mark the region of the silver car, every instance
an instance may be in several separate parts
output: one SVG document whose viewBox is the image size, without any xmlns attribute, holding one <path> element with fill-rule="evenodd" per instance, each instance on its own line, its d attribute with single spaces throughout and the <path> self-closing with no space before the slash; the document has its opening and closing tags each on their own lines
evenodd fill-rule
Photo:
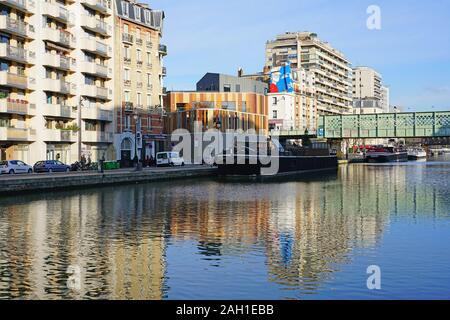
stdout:
<svg viewBox="0 0 450 320">
<path fill-rule="evenodd" d="M 0 174 L 16 174 L 27 173 L 31 173 L 33 172 L 33 168 L 22 161 L 18 160 L 9 160 L 5 161 L 0 161 Z"/>
</svg>

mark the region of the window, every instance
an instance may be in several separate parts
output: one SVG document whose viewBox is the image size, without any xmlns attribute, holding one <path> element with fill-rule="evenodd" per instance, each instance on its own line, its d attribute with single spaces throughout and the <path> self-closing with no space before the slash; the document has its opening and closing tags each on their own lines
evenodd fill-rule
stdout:
<svg viewBox="0 0 450 320">
<path fill-rule="evenodd" d="M 95 78 L 89 76 L 85 76 L 85 84 L 88 85 L 95 85 Z"/>
<path fill-rule="evenodd" d="M 151 52 L 149 52 L 145 53 L 147 54 L 147 65 L 150 65 L 151 63 Z"/>
<path fill-rule="evenodd" d="M 273 119 L 277 119 L 277 110 L 273 110 Z"/>
<path fill-rule="evenodd" d="M 125 46 L 124 49 L 124 58 L 129 59 L 131 59 L 130 50 L 131 49 L 127 46 Z"/>
<path fill-rule="evenodd" d="M 224 92 L 231 92 L 231 85 L 227 84 L 225 84 L 224 87 Z"/>
<path fill-rule="evenodd" d="M 150 94 L 147 94 L 147 105 L 149 108 L 152 104 L 151 94 L 150 96 Z"/>
<path fill-rule="evenodd" d="M 129 16 L 129 6 L 128 2 L 124 1 L 122 1 L 122 12 L 124 16 Z"/>
<path fill-rule="evenodd" d="M 147 86 L 150 86 L 152 81 L 151 80 L 151 74 L 149 73 L 147 73 Z"/>
<path fill-rule="evenodd" d="M 273 97 L 273 105 L 277 105 L 278 100 L 277 97 Z"/>
<path fill-rule="evenodd" d="M 240 84 L 237 84 L 236 87 L 236 92 L 240 92 L 241 86 L 240 88 Z"/>
<path fill-rule="evenodd" d="M 137 93 L 137 104 L 138 106 L 142 106 L 142 93 L 138 92 L 140 93 Z"/>
<path fill-rule="evenodd" d="M 138 62 L 142 62 L 142 53 L 140 49 L 137 49 L 137 58 L 136 58 Z"/>
<path fill-rule="evenodd" d="M 125 81 L 129 81 L 130 79 L 130 70 L 128 69 L 124 69 L 124 79 Z"/>
<path fill-rule="evenodd" d="M 130 102 L 130 92 L 128 91 L 124 91 L 124 101 L 126 102 Z"/>
<path fill-rule="evenodd" d="M 152 128 L 152 117 L 150 116 L 148 116 L 147 122 L 147 126 L 150 131 Z"/>
<path fill-rule="evenodd" d="M 137 20 L 141 20 L 141 9 L 138 7 L 133 8 L 135 9 L 135 17 Z"/>
<path fill-rule="evenodd" d="M 145 10 L 144 13 L 145 19 L 145 23 L 150 24 L 151 20 L 150 16 L 150 12 L 149 10 Z"/>
</svg>

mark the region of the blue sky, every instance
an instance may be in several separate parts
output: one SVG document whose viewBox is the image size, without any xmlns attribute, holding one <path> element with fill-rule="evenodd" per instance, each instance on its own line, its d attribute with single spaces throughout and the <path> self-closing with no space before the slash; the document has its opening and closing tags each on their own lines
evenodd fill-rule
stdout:
<svg viewBox="0 0 450 320">
<path fill-rule="evenodd" d="M 195 90 L 195 83 L 207 72 L 216 72 L 235 74 L 240 66 L 247 73 L 261 71 L 264 64 L 265 42 L 280 33 L 288 31 L 312 31 L 317 33 L 322 40 L 327 41 L 345 54 L 354 65 L 365 65 L 373 67 L 382 74 L 384 83 L 391 87 L 391 104 L 403 106 L 409 110 L 450 110 L 450 0 L 419 1 L 415 0 L 370 0 L 286 0 L 281 2 L 261 0 L 190 0 L 156 0 L 149 2 L 152 8 L 163 9 L 166 13 L 163 42 L 168 45 L 168 55 L 165 60 L 168 71 L 166 85 L 169 90 Z M 367 30 L 367 7 L 373 4 L 380 6 L 382 21 L 381 30 Z"/>
</svg>

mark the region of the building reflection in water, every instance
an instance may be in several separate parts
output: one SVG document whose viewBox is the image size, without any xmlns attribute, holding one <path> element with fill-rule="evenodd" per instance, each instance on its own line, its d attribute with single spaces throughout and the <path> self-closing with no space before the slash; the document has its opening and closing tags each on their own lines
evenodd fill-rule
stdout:
<svg viewBox="0 0 450 320">
<path fill-rule="evenodd" d="M 45 196 L 30 196 L 0 199 L 0 298 L 94 298 L 165 299 L 170 291 L 167 282 L 167 248 L 173 243 L 196 241 L 198 254 L 212 266 L 221 267 L 222 257 L 243 255 L 259 249 L 266 257 L 269 281 L 302 293 L 312 293 L 329 277 L 343 265 L 349 263 L 351 250 L 376 247 L 391 219 L 404 215 L 416 220 L 423 216 L 438 218 L 449 205 L 439 183 L 424 180 L 427 168 L 361 166 L 342 167 L 337 176 L 327 176 L 299 182 L 267 183 L 226 183 L 206 180 L 119 187 L 49 194 Z M 82 271 L 80 292 L 67 289 L 67 266 L 79 266 Z M 433 170 L 440 172 L 438 165 Z"/>
</svg>

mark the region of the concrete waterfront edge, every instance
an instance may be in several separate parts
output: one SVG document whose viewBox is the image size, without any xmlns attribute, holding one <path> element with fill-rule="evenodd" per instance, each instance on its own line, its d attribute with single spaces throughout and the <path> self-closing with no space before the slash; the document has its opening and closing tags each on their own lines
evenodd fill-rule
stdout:
<svg viewBox="0 0 450 320">
<path fill-rule="evenodd" d="M 216 175 L 217 168 L 196 168 L 194 169 L 177 170 L 153 171 L 125 172 L 104 174 L 100 173 L 91 174 L 67 175 L 43 176 L 38 178 L 34 177 L 21 177 L 17 179 L 0 181 L 0 195 L 10 195 L 19 192 L 25 192 L 49 190 L 67 190 L 81 188 L 122 184 L 144 183 L 176 179 L 204 177 Z"/>
</svg>

